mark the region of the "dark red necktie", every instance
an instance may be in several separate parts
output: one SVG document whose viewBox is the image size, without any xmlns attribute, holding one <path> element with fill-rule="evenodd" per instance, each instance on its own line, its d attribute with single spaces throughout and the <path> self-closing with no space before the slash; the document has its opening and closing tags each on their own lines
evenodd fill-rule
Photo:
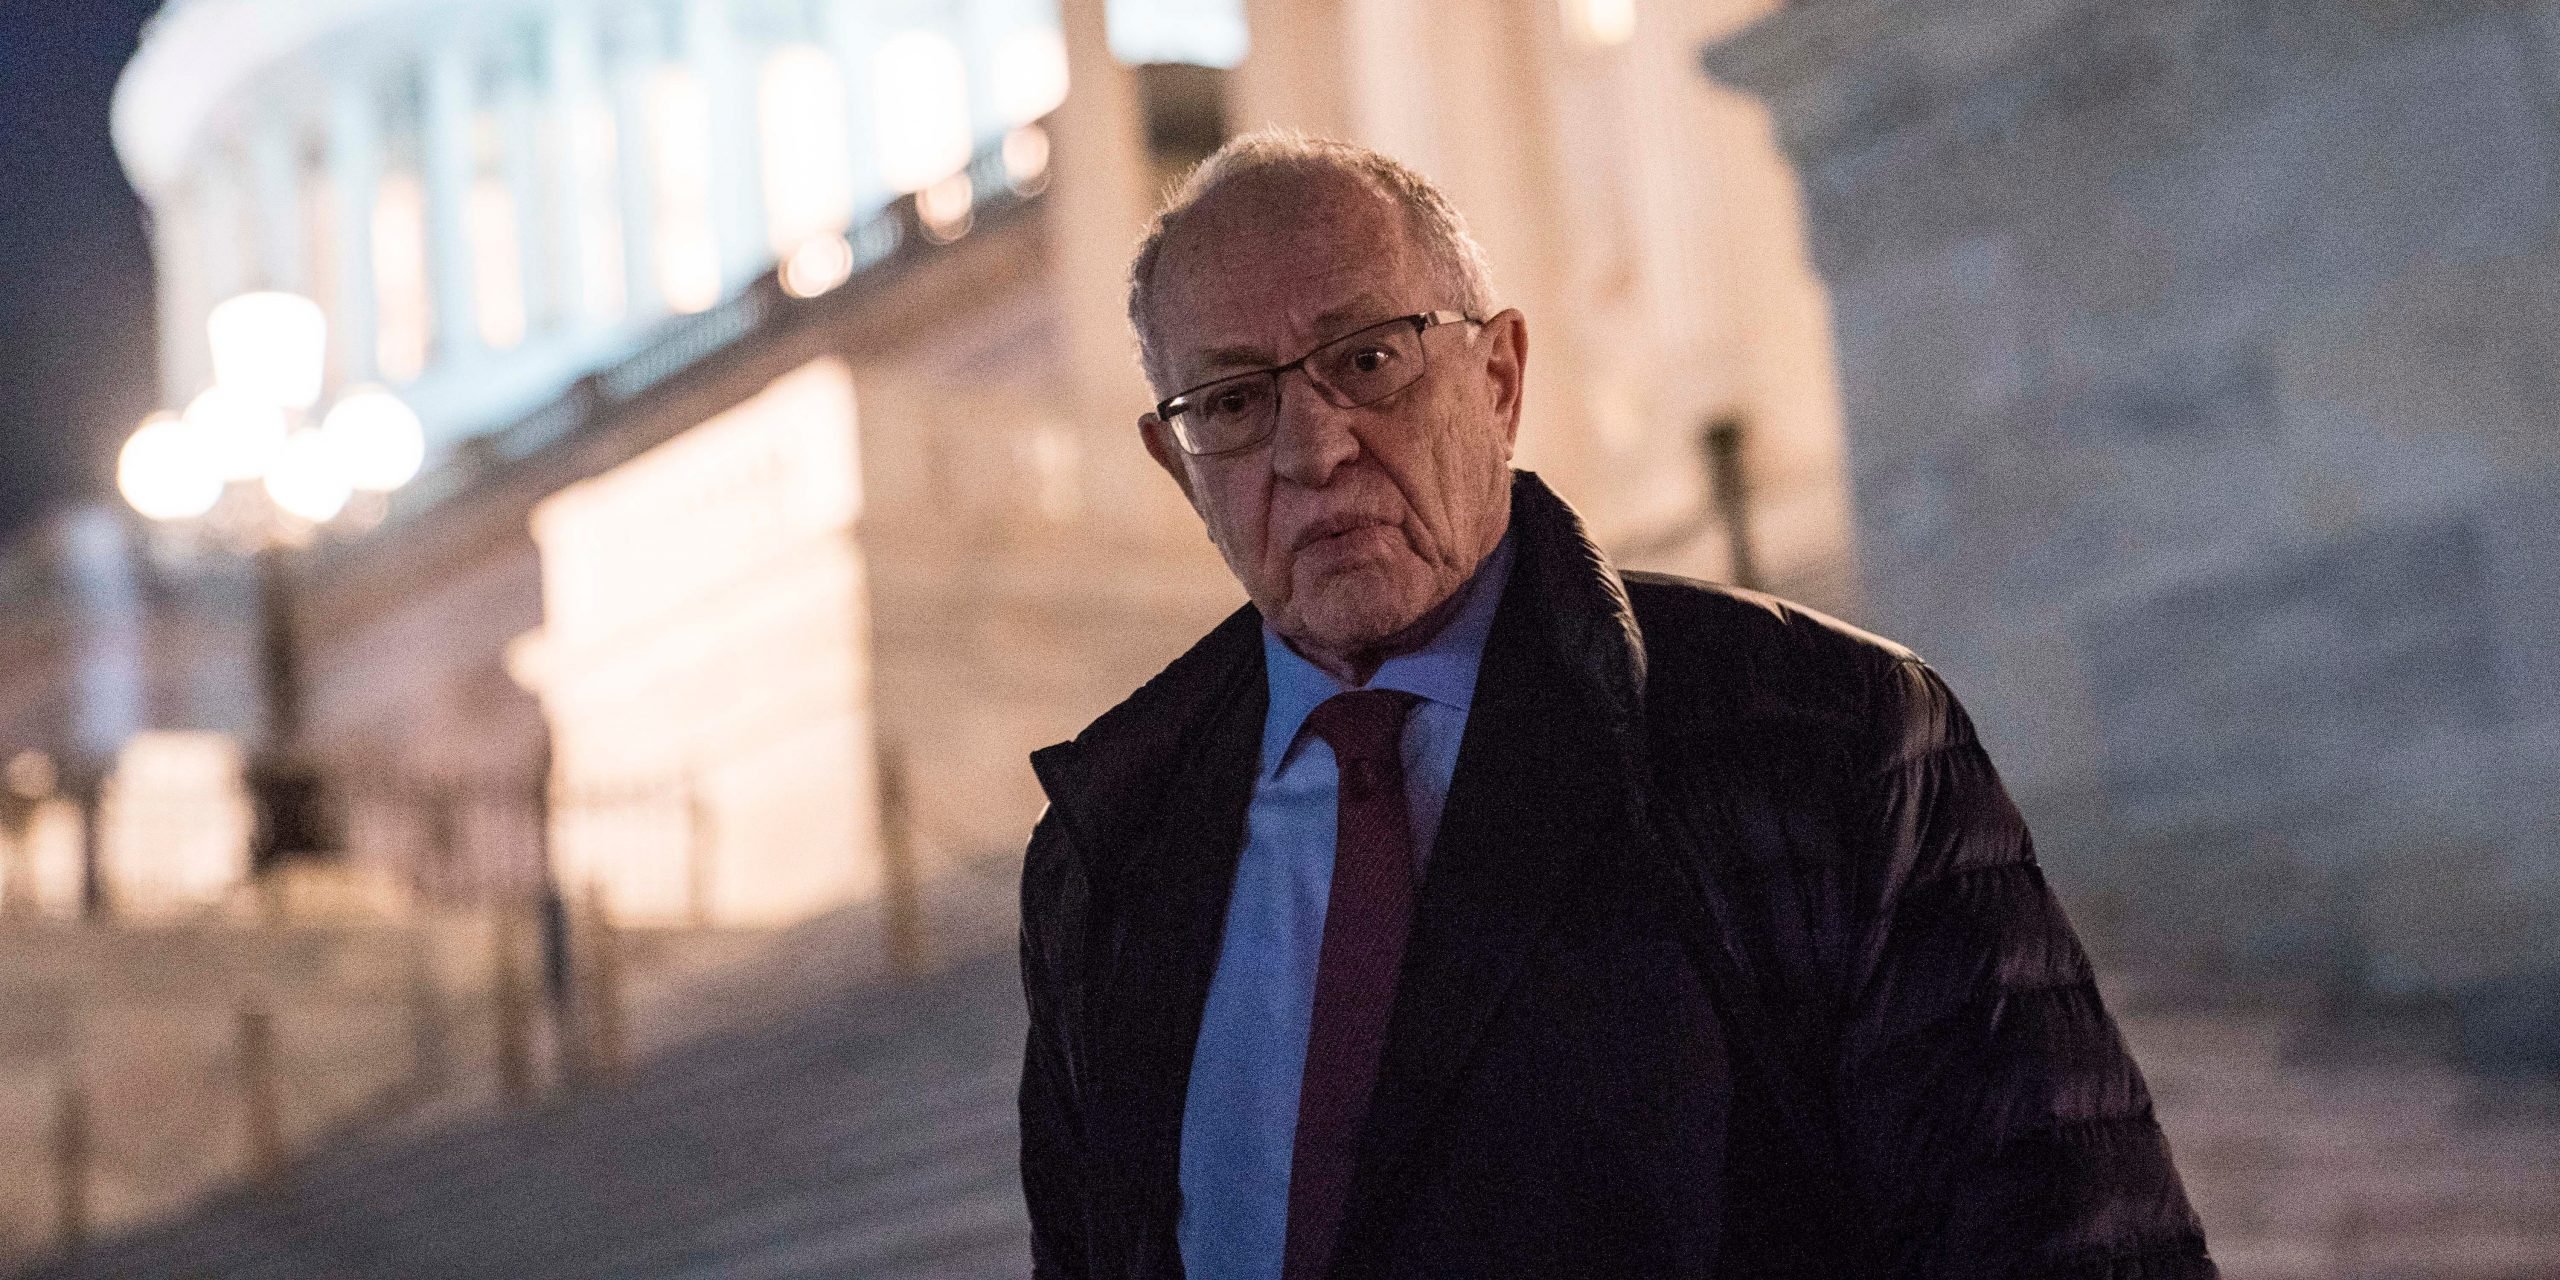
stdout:
<svg viewBox="0 0 2560 1280">
<path fill-rule="evenodd" d="M 1336 850 L 1316 980 L 1290 1175 L 1283 1280 L 1318 1280 L 1330 1260 L 1378 1067 L 1411 917 L 1415 861 L 1401 758 L 1402 727 L 1419 698 L 1399 690 L 1362 690 L 1336 695 L 1310 713 L 1306 726 L 1332 747 L 1339 772 Z"/>
</svg>

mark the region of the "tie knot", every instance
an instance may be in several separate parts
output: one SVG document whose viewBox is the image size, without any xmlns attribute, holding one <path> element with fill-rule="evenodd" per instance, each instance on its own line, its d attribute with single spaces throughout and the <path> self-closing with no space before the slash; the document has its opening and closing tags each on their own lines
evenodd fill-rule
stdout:
<svg viewBox="0 0 2560 1280">
<path fill-rule="evenodd" d="M 1420 700 L 1417 695 L 1398 690 L 1370 689 L 1342 693 L 1329 698 L 1308 714 L 1307 727 L 1325 740 L 1341 764 L 1399 761 L 1403 722 Z"/>
</svg>

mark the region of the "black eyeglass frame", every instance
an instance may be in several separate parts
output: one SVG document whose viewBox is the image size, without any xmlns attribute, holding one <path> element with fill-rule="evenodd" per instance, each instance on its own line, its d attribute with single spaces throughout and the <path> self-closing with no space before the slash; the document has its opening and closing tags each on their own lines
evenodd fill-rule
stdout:
<svg viewBox="0 0 2560 1280">
<path fill-rule="evenodd" d="M 1308 360 L 1337 345 L 1398 325 L 1411 325 L 1418 339 L 1433 328 L 1452 323 L 1485 325 L 1486 319 L 1454 310 L 1432 310 L 1384 319 L 1326 340 L 1290 362 L 1262 369 L 1229 374 L 1195 385 L 1156 404 L 1155 416 L 1170 429 L 1178 448 L 1194 457 L 1216 456 L 1250 449 L 1269 439 L 1280 421 L 1281 376 L 1295 369 L 1306 374 L 1309 383 L 1326 402 L 1340 408 L 1356 408 L 1375 403 L 1419 383 L 1430 372 L 1426 347 L 1421 367 L 1412 380 L 1368 399 L 1348 402 L 1336 398 L 1327 385 L 1306 368 Z M 1213 387 L 1256 376 L 1269 377 L 1272 390 L 1272 427 L 1253 439 L 1214 450 L 1193 449 L 1176 420 L 1192 408 L 1191 398 Z"/>
</svg>

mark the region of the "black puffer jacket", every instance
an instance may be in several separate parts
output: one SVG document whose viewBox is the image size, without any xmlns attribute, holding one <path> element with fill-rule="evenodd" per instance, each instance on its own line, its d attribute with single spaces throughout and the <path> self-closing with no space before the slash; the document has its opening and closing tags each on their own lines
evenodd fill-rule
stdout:
<svg viewBox="0 0 2560 1280">
<path fill-rule="evenodd" d="M 1611 569 L 1562 501 L 1524 472 L 1514 486 L 1515 567 L 1487 645 L 1468 731 L 1417 915 L 1333 1275 L 2210 1278 L 2214 1273 L 2146 1095 L 2013 808 L 1958 704 L 1907 650 L 1765 596 Z M 1052 803 L 1030 844 L 1023 883 L 1023 965 L 1031 1025 L 1021 1089 L 1024 1180 L 1040 1277 L 1175 1277 L 1182 1100 L 1241 838 L 1266 696 L 1257 615 L 1245 608 L 1076 739 L 1033 756 Z"/>
</svg>

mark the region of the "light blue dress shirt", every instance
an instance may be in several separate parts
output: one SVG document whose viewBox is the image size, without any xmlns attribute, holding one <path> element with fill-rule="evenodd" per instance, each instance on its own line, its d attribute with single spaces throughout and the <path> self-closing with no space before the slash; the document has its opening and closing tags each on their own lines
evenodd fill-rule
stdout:
<svg viewBox="0 0 2560 1280">
<path fill-rule="evenodd" d="M 1335 851 L 1337 770 L 1330 746 L 1301 727 L 1311 710 L 1347 687 L 1298 655 L 1265 626 L 1269 700 L 1259 766 L 1217 963 L 1191 1071 L 1181 1135 L 1179 1245 L 1189 1280 L 1274 1280 L 1282 1269 L 1289 1181 L 1305 1052 Z M 1428 858 L 1456 764 L 1484 647 L 1513 557 L 1507 535 L 1469 583 L 1459 612 L 1426 647 L 1385 661 L 1366 687 L 1401 690 L 1422 698 L 1408 719 L 1401 744 L 1411 826 L 1418 855 Z"/>
</svg>

